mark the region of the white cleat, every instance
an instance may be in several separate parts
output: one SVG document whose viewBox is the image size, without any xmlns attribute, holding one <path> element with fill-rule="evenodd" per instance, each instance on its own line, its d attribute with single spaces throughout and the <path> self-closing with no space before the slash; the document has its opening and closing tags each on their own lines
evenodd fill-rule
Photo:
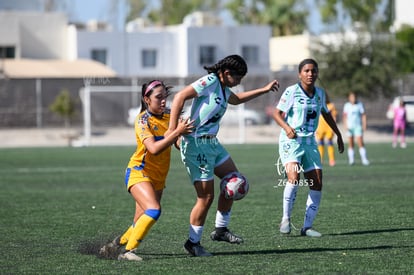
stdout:
<svg viewBox="0 0 414 275">
<path fill-rule="evenodd" d="M 123 253 L 118 256 L 118 260 L 122 260 L 135 261 L 142 261 L 143 259 L 137 255 L 132 251 L 128 251 L 124 253 Z"/>
<path fill-rule="evenodd" d="M 291 227 L 290 220 L 286 219 L 288 220 L 282 220 L 282 222 L 280 224 L 280 233 L 285 234 L 289 234 L 291 231 Z"/>
</svg>

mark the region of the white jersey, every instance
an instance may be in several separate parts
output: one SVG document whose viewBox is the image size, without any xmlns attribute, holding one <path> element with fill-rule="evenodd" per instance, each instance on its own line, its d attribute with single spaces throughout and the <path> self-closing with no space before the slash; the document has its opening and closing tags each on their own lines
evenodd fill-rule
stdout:
<svg viewBox="0 0 414 275">
<path fill-rule="evenodd" d="M 312 97 L 308 96 L 299 83 L 296 84 L 286 88 L 277 106 L 278 109 L 285 113 L 285 120 L 296 132 L 297 137 L 296 139 L 299 143 L 306 144 L 315 144 L 315 132 L 318 126 L 319 118 L 321 111 L 325 112 L 329 112 L 326 103 L 325 92 L 317 86 Z M 290 140 L 282 128 L 280 136 L 280 141 Z"/>
<path fill-rule="evenodd" d="M 361 102 L 357 102 L 354 104 L 348 102 L 344 104 L 343 114 L 346 115 L 347 127 L 349 129 L 357 128 L 358 127 L 362 127 L 362 116 L 365 112 L 364 106 Z"/>
<path fill-rule="evenodd" d="M 195 130 L 188 135 L 195 137 L 200 137 L 206 135 L 217 135 L 219 128 L 219 123 L 227 108 L 228 99 L 232 93 L 228 87 L 222 88 L 218 76 L 214 72 L 199 79 L 191 84 L 197 93 L 197 97 L 193 99 L 190 118 L 194 121 Z"/>
</svg>

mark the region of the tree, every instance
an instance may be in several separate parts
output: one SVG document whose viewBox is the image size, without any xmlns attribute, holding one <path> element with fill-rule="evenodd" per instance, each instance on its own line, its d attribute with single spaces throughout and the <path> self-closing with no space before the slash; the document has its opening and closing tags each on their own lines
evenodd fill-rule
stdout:
<svg viewBox="0 0 414 275">
<path fill-rule="evenodd" d="M 71 96 L 68 90 L 67 89 L 63 89 L 56 97 L 54 101 L 49 107 L 50 110 L 63 118 L 65 127 L 69 127 L 71 118 L 75 115 L 75 106 L 76 102 L 75 101 Z"/>
<path fill-rule="evenodd" d="M 160 7 L 155 7 L 150 5 L 151 0 L 128 0 L 130 11 L 126 21 L 132 20 L 138 17 L 142 17 L 146 16 L 154 23 L 162 26 L 169 25 L 179 24 L 183 22 L 184 17 L 192 12 L 201 10 L 202 11 L 218 11 L 221 7 L 220 5 L 221 1 L 217 0 L 183 0 L 179 1 L 173 0 L 160 0 Z"/>
<path fill-rule="evenodd" d="M 145 9 L 147 5 L 147 1 L 143 0 L 128 0 L 128 3 L 129 11 L 127 16 L 126 19 L 127 22 L 131 21 L 135 19 L 143 16 L 143 12 Z"/>
<path fill-rule="evenodd" d="M 384 0 L 362 0 L 358 1 L 352 0 L 317 0 L 317 2 L 320 6 L 320 12 L 322 19 L 325 23 L 330 23 L 334 25 L 335 21 L 341 30 L 347 25 L 344 23 L 350 20 L 353 23 L 358 23 L 363 26 L 366 30 L 373 32 L 374 31 L 384 31 L 388 32 L 390 25 L 391 27 L 394 12 L 393 11 L 393 0 L 386 0 L 385 8 L 381 5 Z"/>
<path fill-rule="evenodd" d="M 359 39 L 361 36 L 355 41 L 340 41 L 340 44 L 324 43 L 320 42 L 313 50 L 313 54 L 320 65 L 320 76 L 322 80 L 321 85 L 331 94 L 340 96 L 344 96 L 351 91 L 356 92 L 362 96 L 369 98 L 375 98 L 381 95 L 386 96 L 390 96 L 396 93 L 395 80 L 397 77 L 397 73 L 394 62 L 395 58 L 394 50 L 396 46 L 391 39 L 385 38 L 380 36 L 376 37 L 371 37 L 367 40 Z"/>
<path fill-rule="evenodd" d="M 397 49 L 397 64 L 399 71 L 406 73 L 414 72 L 414 58 L 413 60 L 414 52 L 414 28 L 409 26 L 404 26 L 396 32 L 396 39 L 399 46 Z"/>
<path fill-rule="evenodd" d="M 253 0 L 249 1 L 243 0 L 230 0 L 226 6 L 232 14 L 235 20 L 241 24 L 263 24 L 271 26 L 273 31 L 273 36 L 279 36 L 297 34 L 303 33 L 306 28 L 306 19 L 308 12 L 298 7 L 305 5 L 303 0 L 281 0 L 277 1 L 271 0 Z"/>
<path fill-rule="evenodd" d="M 76 113 L 75 108 L 76 103 L 75 101 L 71 96 L 68 90 L 67 89 L 63 89 L 56 97 L 54 101 L 49 107 L 50 110 L 58 115 L 63 118 L 65 130 L 66 130 L 66 134 L 64 136 L 67 140 L 68 142 L 69 147 L 71 144 L 72 139 L 76 137 L 76 136 L 70 134 L 69 131 L 71 120 Z"/>
</svg>

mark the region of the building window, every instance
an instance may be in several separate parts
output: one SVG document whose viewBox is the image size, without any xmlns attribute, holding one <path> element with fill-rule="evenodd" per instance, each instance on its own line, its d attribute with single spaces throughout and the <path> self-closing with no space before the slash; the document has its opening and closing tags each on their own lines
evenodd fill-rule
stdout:
<svg viewBox="0 0 414 275">
<path fill-rule="evenodd" d="M 213 64 L 216 62 L 216 47 L 214 46 L 201 46 L 200 49 L 200 60 L 199 58 L 200 65 L 204 65 Z"/>
<path fill-rule="evenodd" d="M 257 46 L 242 46 L 242 55 L 246 62 L 247 63 L 252 65 L 256 65 L 259 64 L 259 47 Z"/>
<path fill-rule="evenodd" d="M 15 58 L 15 47 L 13 46 L 0 46 L 0 58 Z"/>
<path fill-rule="evenodd" d="M 147 68 L 152 68 L 156 67 L 157 59 L 157 51 L 153 49 L 145 49 L 143 50 L 142 51 L 142 67 Z"/>
<path fill-rule="evenodd" d="M 99 62 L 106 65 L 107 63 L 107 50 L 105 49 L 92 49 L 91 54 L 91 59 Z"/>
</svg>

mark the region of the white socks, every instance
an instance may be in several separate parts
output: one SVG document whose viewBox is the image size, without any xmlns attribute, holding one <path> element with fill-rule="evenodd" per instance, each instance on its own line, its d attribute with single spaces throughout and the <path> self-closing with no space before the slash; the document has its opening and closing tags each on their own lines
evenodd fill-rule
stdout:
<svg viewBox="0 0 414 275">
<path fill-rule="evenodd" d="M 286 185 L 284 189 L 283 198 L 283 215 L 282 220 L 289 220 L 290 218 L 293 207 L 294 202 L 295 200 L 298 187 L 298 185 L 294 185 L 290 183 L 286 183 Z"/>
<path fill-rule="evenodd" d="M 306 205 L 304 224 L 303 228 L 311 228 L 313 224 L 313 222 L 318 212 L 319 207 L 321 199 L 321 191 L 311 190 L 309 190 L 308 197 Z"/>
<path fill-rule="evenodd" d="M 200 242 L 202 235 L 204 226 L 200 226 L 192 225 L 190 223 L 189 234 L 189 239 L 192 243 L 196 243 Z"/>
<path fill-rule="evenodd" d="M 367 160 L 367 155 L 365 147 L 361 147 L 359 148 L 359 152 L 361 159 L 361 160 L 364 165 L 368 165 L 369 163 L 368 158 Z M 352 148 L 348 148 L 348 154 L 349 164 L 354 164 L 354 150 Z"/>
<path fill-rule="evenodd" d="M 369 162 L 366 155 L 366 151 L 365 147 L 361 147 L 360 146 L 359 151 L 361 158 L 362 162 L 364 165 L 368 165 L 369 163 Z"/>
<path fill-rule="evenodd" d="M 202 237 L 204 226 L 200 226 L 192 225 L 190 223 L 189 232 L 189 240 L 193 243 L 199 243 Z M 227 212 L 223 212 L 217 211 L 216 216 L 215 226 L 216 228 L 223 227 L 227 227 L 229 223 L 231 215 L 231 210 Z"/>
<path fill-rule="evenodd" d="M 216 216 L 215 223 L 215 227 L 218 228 L 223 227 L 227 227 L 230 221 L 231 214 L 231 210 L 227 211 L 229 212 L 225 212 L 217 211 Z"/>
<path fill-rule="evenodd" d="M 354 150 L 352 148 L 348 148 L 348 156 L 349 164 L 354 164 Z"/>
</svg>

